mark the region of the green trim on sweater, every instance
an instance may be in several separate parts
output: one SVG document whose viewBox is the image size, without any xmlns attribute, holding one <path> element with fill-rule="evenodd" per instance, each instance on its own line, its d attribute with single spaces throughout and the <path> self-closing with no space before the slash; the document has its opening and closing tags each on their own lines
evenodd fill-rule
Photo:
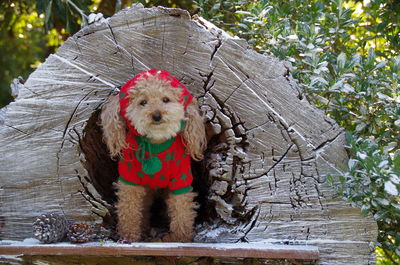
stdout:
<svg viewBox="0 0 400 265">
<path fill-rule="evenodd" d="M 188 187 L 181 188 L 176 190 L 173 190 L 171 191 L 173 195 L 181 195 L 186 193 L 192 191 L 192 186 L 188 186 Z"/>
<path fill-rule="evenodd" d="M 148 137 L 142 136 L 135 136 L 135 138 L 139 146 L 144 149 L 145 152 L 149 152 L 151 154 L 164 152 L 166 150 L 172 145 L 176 138 L 174 137 L 159 144 L 152 144 L 149 139 Z"/>
</svg>

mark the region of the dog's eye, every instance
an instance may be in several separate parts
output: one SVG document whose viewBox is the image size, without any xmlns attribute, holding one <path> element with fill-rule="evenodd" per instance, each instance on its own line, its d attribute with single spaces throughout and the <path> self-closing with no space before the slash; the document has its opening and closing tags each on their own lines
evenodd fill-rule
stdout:
<svg viewBox="0 0 400 265">
<path fill-rule="evenodd" d="M 165 97 L 161 100 L 165 103 L 171 102 L 169 101 L 171 100 L 167 97 Z"/>
<path fill-rule="evenodd" d="M 147 100 L 142 100 L 142 102 L 141 100 L 139 104 L 142 106 L 145 106 L 147 104 Z"/>
</svg>

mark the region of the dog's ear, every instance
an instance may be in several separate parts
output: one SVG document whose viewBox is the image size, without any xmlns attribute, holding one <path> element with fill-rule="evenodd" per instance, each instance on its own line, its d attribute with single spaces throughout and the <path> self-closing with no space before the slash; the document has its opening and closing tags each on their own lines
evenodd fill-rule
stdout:
<svg viewBox="0 0 400 265">
<path fill-rule="evenodd" d="M 111 156 L 114 157 L 120 155 L 122 149 L 126 147 L 127 145 L 125 140 L 126 136 L 127 127 L 125 122 L 120 114 L 120 110 L 119 95 L 111 96 L 108 101 L 103 107 L 101 113 L 101 124 L 103 128 L 103 139 L 109 149 Z"/>
<path fill-rule="evenodd" d="M 187 117 L 185 128 L 183 134 L 184 141 L 188 152 L 193 159 L 197 161 L 202 160 L 204 156 L 203 153 L 207 147 L 207 143 L 205 131 L 204 119 L 200 112 L 198 104 L 196 99 L 193 99 L 191 103 L 187 106 L 186 111 L 186 119 Z"/>
</svg>

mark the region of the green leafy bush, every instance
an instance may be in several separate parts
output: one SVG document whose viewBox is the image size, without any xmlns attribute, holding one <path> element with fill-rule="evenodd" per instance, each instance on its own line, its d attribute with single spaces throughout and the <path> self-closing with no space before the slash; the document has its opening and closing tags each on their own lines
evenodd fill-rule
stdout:
<svg viewBox="0 0 400 265">
<path fill-rule="evenodd" d="M 339 181 L 335 181 L 331 175 L 327 180 L 335 186 L 338 194 L 347 200 L 351 202 L 353 206 L 360 208 L 363 215 L 372 214 L 380 229 L 378 239 L 384 250 L 391 250 L 397 253 L 400 242 L 400 202 L 399 198 L 400 188 L 400 150 L 397 150 L 394 154 L 390 152 L 391 148 L 381 148 L 374 139 L 355 138 L 350 134 L 347 135 L 349 145 L 348 147 L 352 154 L 352 158 L 348 162 L 349 171 L 342 176 L 338 177 Z"/>
<path fill-rule="evenodd" d="M 335 0 L 306 1 L 294 0 L 285 2 L 273 0 L 249 1 L 200 0 L 196 2 L 201 8 L 201 15 L 233 34 L 246 39 L 260 52 L 273 54 L 279 58 L 291 62 L 294 76 L 310 102 L 322 109 L 349 132 L 348 147 L 352 154 L 349 164 L 349 172 L 342 176 L 329 178 L 331 183 L 341 183 L 337 186 L 337 193 L 356 207 L 360 207 L 363 214 L 371 214 L 378 223 L 379 231 L 378 242 L 382 248 L 379 253 L 384 253 L 392 263 L 400 253 L 400 171 L 400 56 L 396 56 L 398 49 L 400 12 L 393 13 L 393 10 L 400 10 L 400 3 L 393 1 L 371 0 L 367 5 L 362 2 Z"/>
</svg>

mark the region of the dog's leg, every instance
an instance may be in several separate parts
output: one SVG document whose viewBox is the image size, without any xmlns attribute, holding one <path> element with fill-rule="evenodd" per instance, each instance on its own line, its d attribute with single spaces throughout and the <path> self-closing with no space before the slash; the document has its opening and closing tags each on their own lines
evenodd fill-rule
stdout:
<svg viewBox="0 0 400 265">
<path fill-rule="evenodd" d="M 118 201 L 116 206 L 117 210 L 118 218 L 118 222 L 117 229 L 118 233 L 123 239 L 134 242 L 142 240 L 141 239 L 143 228 L 148 224 L 144 224 L 144 218 L 145 212 L 149 209 L 144 209 L 149 204 L 146 202 L 148 190 L 144 187 L 140 186 L 134 186 L 119 182 L 117 196 L 118 194 Z"/>
<path fill-rule="evenodd" d="M 194 222 L 196 215 L 196 210 L 198 207 L 194 200 L 197 193 L 189 192 L 184 194 L 178 195 L 169 194 L 166 202 L 167 206 L 168 213 L 170 220 L 170 234 L 163 239 L 167 241 L 180 242 L 188 242 L 192 241 L 193 234 Z"/>
</svg>

